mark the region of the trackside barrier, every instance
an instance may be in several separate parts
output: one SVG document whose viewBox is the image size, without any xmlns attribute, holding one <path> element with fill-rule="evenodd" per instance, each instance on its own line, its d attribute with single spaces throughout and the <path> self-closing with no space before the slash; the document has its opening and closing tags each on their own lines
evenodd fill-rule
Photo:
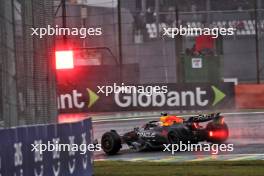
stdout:
<svg viewBox="0 0 264 176">
<path fill-rule="evenodd" d="M 46 151 L 42 153 L 32 151 L 32 144 L 43 143 L 41 144 L 46 144 L 50 141 L 57 141 L 61 144 L 90 144 L 92 140 L 92 126 L 91 119 L 87 119 L 78 123 L 59 124 L 43 125 L 22 127 L 0 130 L 0 176 L 71 176 L 89 176 L 93 175 L 92 166 L 92 153 L 88 151 L 86 154 L 81 154 L 80 152 L 64 151 L 59 152 L 58 150 L 50 151 Z"/>
<path fill-rule="evenodd" d="M 264 108 L 264 84 L 242 84 L 240 85 L 236 85 L 235 88 L 235 95 L 236 107 L 240 109 L 249 109 Z"/>
</svg>

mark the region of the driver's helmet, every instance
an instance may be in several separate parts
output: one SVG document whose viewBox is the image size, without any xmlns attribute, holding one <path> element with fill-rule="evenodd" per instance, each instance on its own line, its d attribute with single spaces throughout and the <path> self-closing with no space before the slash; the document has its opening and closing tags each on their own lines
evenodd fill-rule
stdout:
<svg viewBox="0 0 264 176">
<path fill-rule="evenodd" d="M 168 116 L 168 114 L 166 113 L 161 113 L 160 122 L 165 123 Z"/>
<path fill-rule="evenodd" d="M 162 111 L 161 116 L 167 116 L 168 114 L 164 112 L 163 113 Z"/>
</svg>

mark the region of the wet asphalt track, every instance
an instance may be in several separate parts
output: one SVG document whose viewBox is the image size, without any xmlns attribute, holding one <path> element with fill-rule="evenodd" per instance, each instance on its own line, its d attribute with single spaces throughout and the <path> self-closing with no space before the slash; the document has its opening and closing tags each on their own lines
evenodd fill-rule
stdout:
<svg viewBox="0 0 264 176">
<path fill-rule="evenodd" d="M 95 160 L 121 160 L 136 161 L 140 160 L 169 161 L 210 160 L 214 159 L 225 160 L 254 159 L 264 159 L 264 112 L 256 114 L 252 113 L 236 115 L 232 114 L 225 115 L 225 120 L 229 127 L 230 133 L 229 140 L 225 143 L 230 143 L 234 144 L 234 152 L 221 152 L 217 155 L 212 155 L 208 152 L 177 152 L 174 156 L 169 152 L 163 152 L 159 151 L 153 152 L 135 152 L 130 150 L 125 147 L 118 155 L 114 156 L 108 156 L 101 152 L 95 153 Z M 93 118 L 94 138 L 99 140 L 104 132 L 114 129 L 121 134 L 133 129 L 135 127 L 140 126 L 150 120 L 158 119 L 158 116 L 148 117 L 144 120 L 144 116 L 139 119 L 132 118 L 132 120 L 128 119 L 116 120 L 111 118 L 111 120 L 97 120 L 97 118 Z"/>
</svg>

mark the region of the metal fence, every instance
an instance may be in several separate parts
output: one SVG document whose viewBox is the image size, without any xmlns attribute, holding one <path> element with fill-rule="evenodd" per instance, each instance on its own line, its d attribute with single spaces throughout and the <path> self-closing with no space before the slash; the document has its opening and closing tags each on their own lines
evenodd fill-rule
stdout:
<svg viewBox="0 0 264 176">
<path fill-rule="evenodd" d="M 0 57 L 1 63 L 1 106 L 1 120 L 3 120 L 5 126 L 10 126 L 54 122 L 56 118 L 56 106 L 55 99 L 56 95 L 55 86 L 55 73 L 52 65 L 53 37 L 46 37 L 45 39 L 41 39 L 31 36 L 32 31 L 31 28 L 35 27 L 44 27 L 49 24 L 53 25 L 53 0 L 47 0 L 42 1 L 34 0 L 9 0 L 7 1 L 1 1 L 0 6 L 1 10 L 0 15 L 1 40 L 0 49 L 1 53 Z"/>
<path fill-rule="evenodd" d="M 183 9 L 175 9 L 175 6 L 171 6 L 165 11 L 160 11 L 161 7 L 153 9 L 149 8 L 146 12 L 138 11 L 129 11 L 134 18 L 133 24 L 134 28 L 133 36 L 134 38 L 134 44 L 130 43 L 135 48 L 140 48 L 135 52 L 130 51 L 132 47 L 127 47 L 127 50 L 124 49 L 124 56 L 128 53 L 136 53 L 134 55 L 130 55 L 131 58 L 140 63 L 141 73 L 143 74 L 141 78 L 142 82 L 153 82 L 158 81 L 175 82 L 177 77 L 177 54 L 179 51 L 182 55 L 186 55 L 186 50 L 188 51 L 192 49 L 195 42 L 196 36 L 183 36 L 178 44 L 181 45 L 180 50 L 177 47 L 177 39 L 162 36 L 164 32 L 163 27 L 175 27 L 179 25 L 185 26 L 189 26 L 193 28 L 203 28 L 207 27 L 211 28 L 215 27 L 227 28 L 231 27 L 236 29 L 235 34 L 231 36 L 224 36 L 215 44 L 221 47 L 219 49 L 215 54 L 221 55 L 221 78 L 236 78 L 241 82 L 257 82 L 258 77 L 262 80 L 264 75 L 261 68 L 258 76 L 257 67 L 262 68 L 263 62 L 263 33 L 264 27 L 263 10 L 259 8 L 256 13 L 254 9 L 227 10 L 193 11 L 183 11 Z M 256 35 L 256 19 L 258 26 L 257 24 L 258 35 Z M 131 35 L 124 30 L 125 35 Z M 257 18 L 255 14 L 259 14 Z"/>
<path fill-rule="evenodd" d="M 67 38 L 68 44 L 78 48 L 101 47 L 108 48 L 111 52 L 93 50 L 89 57 L 102 59 L 104 64 L 114 66 L 112 70 L 123 70 L 121 81 L 127 83 L 143 84 L 150 83 L 174 83 L 186 80 L 185 66 L 181 64 L 193 62 L 184 62 L 185 58 L 194 59 L 202 59 L 205 55 L 190 53 L 196 40 L 196 36 L 181 36 L 173 39 L 163 36 L 163 28 L 169 26 L 188 25 L 192 27 L 232 27 L 237 28 L 234 35 L 221 37 L 215 42 L 214 49 L 211 53 L 212 58 L 217 57 L 217 61 L 213 68 L 219 69 L 218 79 L 220 81 L 226 78 L 234 78 L 241 82 L 255 82 L 262 81 L 264 77 L 263 69 L 264 61 L 263 38 L 264 28 L 263 3 L 254 4 L 255 1 L 227 1 L 223 2 L 206 0 L 196 1 L 132 0 L 118 1 L 114 0 L 96 1 L 80 1 L 68 0 L 66 4 L 66 21 L 67 27 L 101 27 L 104 35 L 96 37 L 92 36 L 82 39 L 78 36 Z M 61 25 L 61 7 L 54 18 L 54 13 L 58 3 L 53 4 L 52 0 L 39 1 L 35 0 L 13 0 L 11 1 L 3 1 L 0 6 L 1 34 L 1 80 L 2 92 L 0 99 L 2 118 L 6 126 L 10 126 L 19 124 L 40 123 L 50 122 L 55 120 L 57 108 L 55 101 L 55 76 L 52 64 L 53 37 L 46 37 L 42 39 L 31 36 L 31 27 L 45 27 L 52 24 L 55 17 L 55 24 Z M 112 83 L 103 75 L 99 75 L 102 81 Z M 61 38 L 57 38 L 55 42 L 60 43 Z M 125 72 L 131 68 L 132 72 Z M 209 72 L 204 72 L 208 77 Z M 187 72 L 192 72 L 192 68 Z"/>
<path fill-rule="evenodd" d="M 77 25 L 89 27 L 93 27 L 98 26 L 103 28 L 103 35 L 100 37 L 93 37 L 83 40 L 85 46 L 102 46 L 110 48 L 116 58 L 120 59 L 122 64 L 138 64 L 138 72 L 135 76 L 139 75 L 139 79 L 134 79 L 142 83 L 173 83 L 178 82 L 180 75 L 184 66 L 179 66 L 180 59 L 192 48 L 195 43 L 196 36 L 184 36 L 179 39 L 173 39 L 163 36 L 163 27 L 180 25 L 194 27 L 226 27 L 224 28 L 232 27 L 236 29 L 235 34 L 231 36 L 225 36 L 217 40 L 215 47 L 216 53 L 221 59 L 221 66 L 219 66 L 221 74 L 220 80 L 227 78 L 234 78 L 241 82 L 257 82 L 257 79 L 263 80 L 263 44 L 264 21 L 263 14 L 263 4 L 259 0 L 255 11 L 254 1 L 224 1 L 226 2 L 204 0 L 196 1 L 192 1 L 136 0 L 132 0 L 120 1 L 122 10 L 118 10 L 117 1 L 113 0 L 108 1 L 79 4 L 68 3 L 67 25 Z M 85 18 L 82 18 L 81 8 L 87 8 L 88 13 Z M 258 25 L 258 37 L 256 34 L 256 20 Z M 77 19 L 84 22 L 80 24 L 76 24 Z M 118 20 L 118 13 L 121 13 L 121 21 Z M 121 35 L 118 30 L 121 25 Z M 120 58 L 119 54 L 120 48 L 122 54 Z M 130 82 L 125 77 L 124 82 Z M 259 67 L 259 77 L 257 71 L 257 67 Z M 118 42 L 121 37 L 121 44 Z M 105 59 L 110 56 L 104 56 Z"/>
</svg>

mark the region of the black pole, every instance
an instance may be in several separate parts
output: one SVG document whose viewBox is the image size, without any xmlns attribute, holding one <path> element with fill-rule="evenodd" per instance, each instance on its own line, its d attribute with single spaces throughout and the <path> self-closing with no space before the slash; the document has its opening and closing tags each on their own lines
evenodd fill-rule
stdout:
<svg viewBox="0 0 264 176">
<path fill-rule="evenodd" d="M 256 53 L 256 74 L 257 84 L 260 84 L 260 70 L 259 66 L 260 68 L 259 62 L 260 64 L 259 57 L 259 43 L 258 36 L 259 38 L 258 33 L 258 12 L 257 8 L 258 10 L 257 0 L 255 0 L 254 3 L 254 7 L 255 23 L 255 37 Z"/>
<path fill-rule="evenodd" d="M 62 27 L 65 28 L 66 28 L 67 24 L 66 23 L 66 0 L 63 0 L 61 1 L 62 5 Z M 63 43 L 66 44 L 67 42 L 67 36 L 65 35 L 63 35 Z"/>
<path fill-rule="evenodd" d="M 178 7 L 177 0 L 175 0 L 175 14 L 176 26 L 178 29 L 179 25 L 179 16 Z"/>
<path fill-rule="evenodd" d="M 182 81 L 182 77 L 181 58 L 182 42 L 182 37 L 181 35 L 177 35 L 176 37 L 175 35 L 175 51 L 176 67 L 176 75 L 177 83 L 181 83 Z M 180 27 L 179 22 L 179 12 L 177 0 L 175 0 L 175 20 L 176 26 L 179 30 Z"/>
<path fill-rule="evenodd" d="M 122 21 L 121 16 L 121 0 L 119 0 L 117 1 L 118 5 L 117 3 L 118 19 L 118 44 L 119 50 L 118 48 L 119 54 L 119 59 L 120 75 L 120 81 L 122 84 L 123 78 L 123 61 L 122 46 L 122 28 L 121 19 Z"/>
</svg>

